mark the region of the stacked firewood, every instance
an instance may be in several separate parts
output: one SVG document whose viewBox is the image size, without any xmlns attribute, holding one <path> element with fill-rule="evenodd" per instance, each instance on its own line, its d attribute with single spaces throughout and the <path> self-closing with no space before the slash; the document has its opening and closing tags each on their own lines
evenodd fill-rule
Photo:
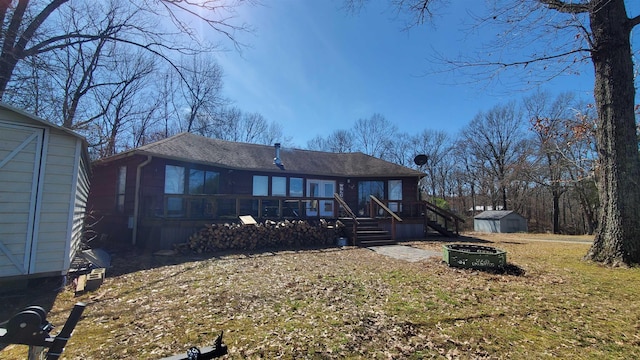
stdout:
<svg viewBox="0 0 640 360">
<path fill-rule="evenodd" d="M 284 248 L 291 249 L 310 246 L 323 246 L 335 244 L 337 238 L 343 234 L 345 225 L 338 221 L 333 224 L 321 219 L 316 225 L 304 220 L 289 220 L 277 221 L 268 220 L 254 225 L 246 225 L 237 223 L 209 224 L 189 237 L 187 243 L 176 246 L 176 250 L 183 251 L 190 251 L 198 253 L 205 253 L 226 250 L 250 250 L 262 248 Z"/>
</svg>

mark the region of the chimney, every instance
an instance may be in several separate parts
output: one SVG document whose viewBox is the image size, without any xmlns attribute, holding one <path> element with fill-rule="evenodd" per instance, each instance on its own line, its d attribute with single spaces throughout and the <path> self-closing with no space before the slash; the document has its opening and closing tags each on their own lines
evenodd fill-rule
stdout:
<svg viewBox="0 0 640 360">
<path fill-rule="evenodd" d="M 273 161 L 273 163 L 281 169 L 284 170 L 284 166 L 281 160 L 280 155 L 280 149 L 281 145 L 280 143 L 276 143 L 274 144 L 275 150 L 275 157 Z"/>
</svg>

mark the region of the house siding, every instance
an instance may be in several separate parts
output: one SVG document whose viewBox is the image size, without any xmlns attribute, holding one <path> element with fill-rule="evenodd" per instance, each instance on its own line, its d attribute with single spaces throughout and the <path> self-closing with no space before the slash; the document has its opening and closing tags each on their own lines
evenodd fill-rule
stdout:
<svg viewBox="0 0 640 360">
<path fill-rule="evenodd" d="M 129 226 L 130 220 L 133 215 L 134 207 L 135 179 L 137 166 L 146 159 L 140 155 L 120 160 L 111 166 L 92 166 L 91 186 L 88 198 L 87 207 L 89 213 L 88 224 L 99 238 L 106 234 L 109 241 L 124 243 L 131 243 L 132 232 Z M 118 174 L 120 166 L 126 166 L 125 198 L 123 211 L 119 212 L 117 208 L 117 184 Z M 145 184 L 141 190 L 143 194 L 149 190 Z"/>
</svg>

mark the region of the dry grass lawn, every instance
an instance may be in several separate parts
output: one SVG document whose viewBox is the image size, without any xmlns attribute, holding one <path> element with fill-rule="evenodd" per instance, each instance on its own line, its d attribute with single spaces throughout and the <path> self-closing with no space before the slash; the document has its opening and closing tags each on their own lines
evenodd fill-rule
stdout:
<svg viewBox="0 0 640 360">
<path fill-rule="evenodd" d="M 501 235 L 472 234 L 508 252 L 508 262 L 525 271 L 522 276 L 449 268 L 439 258 L 413 263 L 389 258 L 361 248 L 290 251 L 175 258 L 117 255 L 104 283 L 98 290 L 74 297 L 71 286 L 59 293 L 49 314 L 49 321 L 61 326 L 76 301 L 86 302 L 88 306 L 62 357 L 67 359 L 155 359 L 185 352 L 191 346 L 208 346 L 218 333 L 224 330 L 230 358 L 333 359 L 337 358 L 392 359 L 458 358 L 463 359 L 623 359 L 640 358 L 640 268 L 612 269 L 581 261 L 589 245 L 579 241 L 590 238 L 523 234 Z M 0 358 L 24 359 L 26 346 L 10 346 L 0 353 Z M 443 243 L 438 241 L 412 242 L 418 248 L 440 250 Z"/>
</svg>

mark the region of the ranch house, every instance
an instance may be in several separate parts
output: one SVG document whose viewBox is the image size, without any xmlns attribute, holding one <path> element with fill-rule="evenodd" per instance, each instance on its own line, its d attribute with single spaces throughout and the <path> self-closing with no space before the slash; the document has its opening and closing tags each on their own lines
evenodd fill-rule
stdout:
<svg viewBox="0 0 640 360">
<path fill-rule="evenodd" d="M 177 135 L 112 156 L 95 161 L 92 168 L 93 176 L 88 208 L 95 222 L 94 229 L 111 241 L 119 241 L 154 249 L 165 249 L 183 241 L 206 223 L 238 221 L 239 216 L 250 215 L 257 220 L 304 219 L 311 221 L 322 219 L 353 221 L 361 224 L 360 218 L 376 219 L 375 225 L 378 229 L 393 233 L 394 240 L 423 237 L 426 221 L 452 235 L 448 228 L 424 217 L 426 212 L 433 214 L 435 210 L 427 211 L 430 204 L 420 201 L 418 183 L 423 174 L 415 170 L 360 153 L 333 153 L 286 148 L 276 144 L 272 146 L 224 141 L 182 132 Z M 440 224 L 448 223 L 450 228 L 458 220 L 451 213 Z M 364 240 L 364 225 L 361 225 L 362 239 Z"/>
</svg>

